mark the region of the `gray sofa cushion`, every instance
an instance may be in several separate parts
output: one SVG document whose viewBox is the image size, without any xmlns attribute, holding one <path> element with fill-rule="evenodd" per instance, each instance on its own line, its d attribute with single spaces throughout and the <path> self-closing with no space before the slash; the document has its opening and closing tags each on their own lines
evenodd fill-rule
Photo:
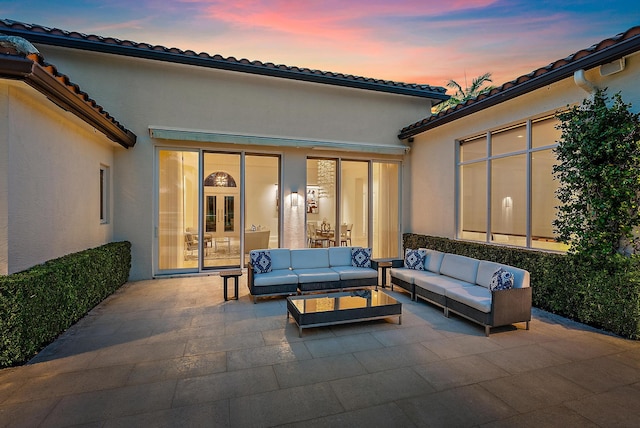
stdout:
<svg viewBox="0 0 640 428">
<path fill-rule="evenodd" d="M 370 268 L 362 268 L 350 266 L 335 266 L 331 268 L 331 269 L 337 272 L 341 280 L 359 279 L 378 278 L 378 271 Z"/>
<path fill-rule="evenodd" d="M 484 261 L 480 261 L 476 278 L 475 283 L 478 285 L 488 289 L 490 285 L 493 274 L 495 272 L 500 268 L 505 267 L 497 263 L 492 262 L 482 260 Z"/>
<path fill-rule="evenodd" d="M 270 249 L 271 262 L 272 266 L 271 267 L 272 271 L 276 270 L 289 269 L 291 265 L 290 253 L 290 249 Z"/>
<path fill-rule="evenodd" d="M 300 269 L 329 268 L 329 254 L 328 249 L 294 249 L 290 250 L 291 262 L 291 266 L 293 270 Z"/>
<path fill-rule="evenodd" d="M 315 282 L 324 282 L 339 281 L 340 277 L 339 273 L 332 269 L 327 267 L 323 268 L 295 269 L 291 272 L 296 275 L 297 275 L 299 284 Z"/>
<path fill-rule="evenodd" d="M 352 266 L 351 251 L 352 247 L 331 247 L 328 249 L 329 259 L 329 267 L 338 266 Z"/>
<path fill-rule="evenodd" d="M 412 269 L 406 268 L 391 268 L 390 271 L 391 276 L 397 278 L 410 284 L 414 284 L 415 278 L 421 275 L 429 274 L 436 275 L 426 271 L 420 271 Z"/>
<path fill-rule="evenodd" d="M 475 284 L 479 265 L 479 260 L 464 256 L 446 253 L 444 256 L 440 269 L 440 274 L 465 281 L 472 284 Z"/>
<path fill-rule="evenodd" d="M 477 286 L 458 279 L 431 273 L 430 276 L 415 277 L 415 286 L 422 288 L 440 295 L 445 295 L 445 291 L 448 289 L 464 287 L 475 287 Z"/>
<path fill-rule="evenodd" d="M 293 274 L 289 269 L 282 269 L 260 274 L 254 276 L 254 286 L 270 286 L 275 285 L 296 284 L 298 283 L 298 279 L 297 275 Z"/>
<path fill-rule="evenodd" d="M 441 264 L 444 257 L 445 253 L 440 252 L 435 250 L 427 250 L 427 258 L 425 262 L 425 269 L 431 272 L 438 274 L 440 273 Z"/>
<path fill-rule="evenodd" d="M 471 286 L 469 287 L 462 287 L 452 288 L 445 290 L 445 295 L 446 297 L 457 301 L 485 313 L 491 313 L 491 303 L 492 295 L 490 290 L 480 286 Z"/>
</svg>

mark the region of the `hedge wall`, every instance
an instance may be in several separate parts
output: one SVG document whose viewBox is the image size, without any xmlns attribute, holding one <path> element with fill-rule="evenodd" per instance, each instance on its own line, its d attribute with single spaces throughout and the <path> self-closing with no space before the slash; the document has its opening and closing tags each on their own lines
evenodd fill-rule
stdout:
<svg viewBox="0 0 640 428">
<path fill-rule="evenodd" d="M 116 242 L 58 258 L 19 273 L 0 277 L 0 368 L 25 362 L 127 281 L 131 265 L 131 244 L 127 242 Z"/>
<path fill-rule="evenodd" d="M 403 239 L 404 248 L 428 248 L 519 267 L 530 272 L 533 295 L 533 305 L 541 309 L 632 339 L 640 340 L 640 258 L 618 256 L 612 259 L 599 261 L 577 255 L 569 255 L 454 240 L 445 238 L 413 234 L 404 234 Z"/>
</svg>

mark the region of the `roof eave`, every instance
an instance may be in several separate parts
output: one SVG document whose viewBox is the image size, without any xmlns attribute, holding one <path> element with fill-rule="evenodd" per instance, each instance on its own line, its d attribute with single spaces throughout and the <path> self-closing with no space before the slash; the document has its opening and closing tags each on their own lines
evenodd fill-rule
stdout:
<svg viewBox="0 0 640 428">
<path fill-rule="evenodd" d="M 582 69 L 588 69 L 617 60 L 640 50 L 640 37 L 634 37 L 627 40 L 622 41 L 602 50 L 589 55 L 533 78 L 526 82 L 488 96 L 437 118 L 429 120 L 423 125 L 406 128 L 399 133 L 398 138 L 405 139 L 416 136 L 421 133 L 477 112 L 504 102 L 572 76 L 575 71 Z"/>
<path fill-rule="evenodd" d="M 130 148 L 135 145 L 137 136 L 130 131 L 119 127 L 114 123 L 104 118 L 103 114 L 92 107 L 77 94 L 72 93 L 66 86 L 49 73 L 39 64 L 27 58 L 10 55 L 0 55 L 0 77 L 17 80 L 21 80 L 44 95 L 58 106 L 72 113 L 101 132 L 111 140 L 126 148 Z"/>
<path fill-rule="evenodd" d="M 147 59 L 233 71 L 309 82 L 367 90 L 439 100 L 445 100 L 450 97 L 443 92 L 429 91 L 424 89 L 387 85 L 372 82 L 348 79 L 322 74 L 303 73 L 281 68 L 271 68 L 245 63 L 217 60 L 211 57 L 189 56 L 183 54 L 161 51 L 147 50 L 132 46 L 115 45 L 92 40 L 78 39 L 53 34 L 39 33 L 24 30 L 9 28 L 1 28 L 2 33 L 23 37 L 30 42 L 69 48 Z"/>
</svg>

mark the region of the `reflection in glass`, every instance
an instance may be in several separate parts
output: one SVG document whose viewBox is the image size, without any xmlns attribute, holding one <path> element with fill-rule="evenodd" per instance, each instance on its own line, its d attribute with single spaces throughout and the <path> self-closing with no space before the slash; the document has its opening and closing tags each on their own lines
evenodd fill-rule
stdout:
<svg viewBox="0 0 640 428">
<path fill-rule="evenodd" d="M 487 161 L 477 162 L 478 163 L 467 164 L 460 167 L 460 185 L 461 189 L 459 207 L 461 238 L 471 240 L 486 241 L 487 217 Z"/>
<path fill-rule="evenodd" d="M 167 271 L 197 267 L 197 260 L 201 247 L 197 232 L 198 216 L 198 152 L 159 150 L 158 155 L 158 165 L 159 169 L 158 186 L 158 269 Z"/>
<path fill-rule="evenodd" d="M 399 195 L 400 163 L 373 162 L 373 211 L 372 215 L 373 227 L 373 256 L 379 258 L 397 257 L 400 250 L 399 213 Z"/>
</svg>

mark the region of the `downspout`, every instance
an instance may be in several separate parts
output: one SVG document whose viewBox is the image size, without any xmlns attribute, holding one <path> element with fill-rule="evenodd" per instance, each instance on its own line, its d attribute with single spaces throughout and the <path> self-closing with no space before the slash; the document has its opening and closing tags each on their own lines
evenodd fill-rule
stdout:
<svg viewBox="0 0 640 428">
<path fill-rule="evenodd" d="M 579 69 L 574 72 L 574 81 L 576 85 L 587 92 L 592 95 L 596 92 L 597 88 L 594 84 L 586 79 L 584 69 Z"/>
</svg>

